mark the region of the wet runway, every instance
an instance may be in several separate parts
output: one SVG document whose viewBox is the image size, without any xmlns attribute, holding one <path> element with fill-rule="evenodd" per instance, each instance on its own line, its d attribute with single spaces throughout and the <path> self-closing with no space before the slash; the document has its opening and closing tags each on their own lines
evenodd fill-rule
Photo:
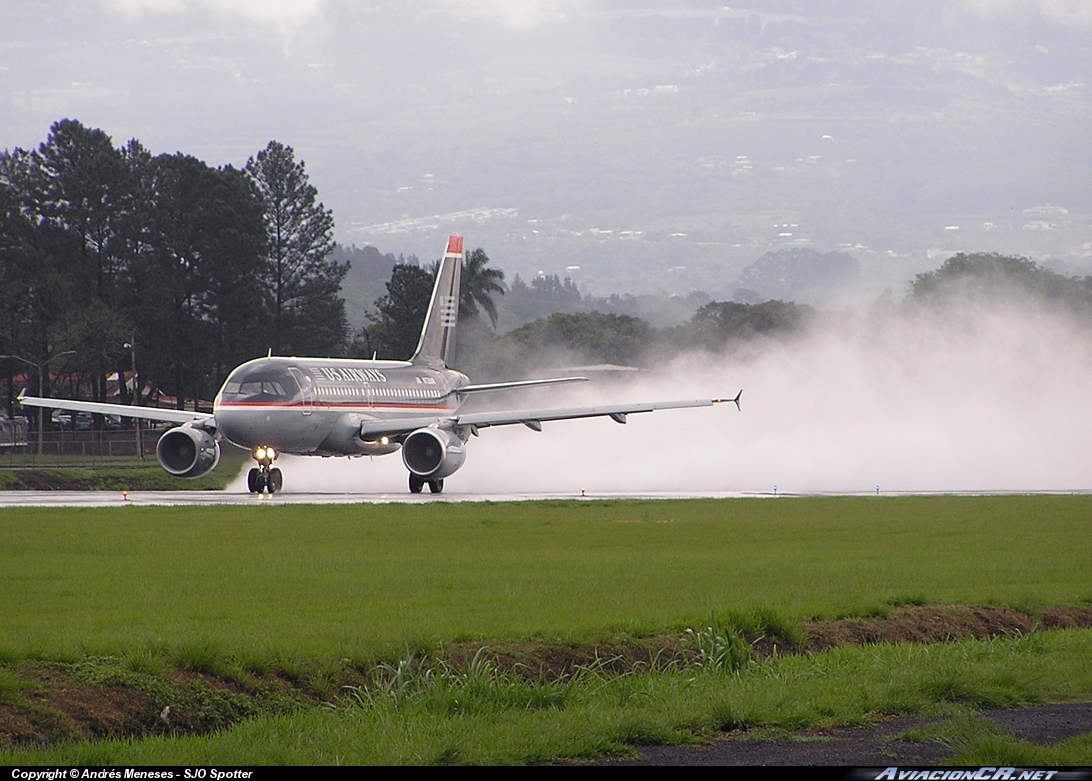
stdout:
<svg viewBox="0 0 1092 781">
<path fill-rule="evenodd" d="M 658 492 L 645 494 L 625 493 L 589 493 L 582 497 L 580 493 L 519 493 L 491 494 L 448 492 L 433 495 L 426 491 L 420 494 L 402 493 L 280 493 L 272 496 L 220 491 L 133 491 L 125 495 L 118 491 L 0 491 L 0 507 L 118 507 L 127 505 L 142 506 L 286 505 L 291 504 L 359 504 L 453 502 L 508 502 L 573 499 L 662 499 L 727 498 L 760 495 L 728 492 L 712 493 Z"/>
<path fill-rule="evenodd" d="M 472 493 L 446 492 L 441 494 L 397 492 L 383 493 L 282 493 L 270 496 L 228 491 L 136 491 L 125 493 L 118 491 L 0 491 L 0 507 L 102 507 L 141 506 L 294 505 L 416 503 L 445 502 L 510 502 L 556 500 L 610 500 L 633 499 L 648 500 L 718 498 L 773 498 L 795 496 L 874 496 L 873 492 L 841 492 L 800 494 L 744 492 L 658 492 L 534 493 Z M 883 496 L 914 495 L 1089 494 L 1088 490 L 1068 491 L 997 491 L 883 492 Z"/>
</svg>

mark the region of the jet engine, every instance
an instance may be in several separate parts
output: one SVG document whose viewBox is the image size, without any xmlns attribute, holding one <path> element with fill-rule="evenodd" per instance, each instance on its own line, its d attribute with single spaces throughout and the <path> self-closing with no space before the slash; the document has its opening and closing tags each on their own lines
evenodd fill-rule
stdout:
<svg viewBox="0 0 1092 781">
<path fill-rule="evenodd" d="M 167 431 L 159 440 L 156 450 L 157 458 L 162 468 L 172 475 L 183 478 L 197 478 L 211 471 L 218 463 L 220 456 L 220 450 L 215 438 L 206 431 L 189 426 L 182 426 Z"/>
<path fill-rule="evenodd" d="M 448 431 L 432 428 L 422 428 L 409 435 L 405 440 L 402 447 L 403 461 L 409 471 L 421 478 L 429 481 L 440 480 L 452 474 L 460 468 L 465 459 L 465 444 L 459 437 Z"/>
</svg>

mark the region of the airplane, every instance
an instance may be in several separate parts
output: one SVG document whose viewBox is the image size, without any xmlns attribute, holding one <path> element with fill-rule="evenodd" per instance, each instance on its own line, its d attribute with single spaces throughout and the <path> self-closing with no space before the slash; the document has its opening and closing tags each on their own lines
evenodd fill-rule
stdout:
<svg viewBox="0 0 1092 781">
<path fill-rule="evenodd" d="M 130 417 L 182 424 L 163 433 L 155 450 L 160 466 L 173 476 L 196 479 L 212 470 L 220 459 L 220 438 L 249 450 L 257 465 L 248 472 L 249 492 L 274 494 L 283 489 L 283 473 L 274 463 L 282 453 L 312 456 L 377 456 L 400 451 L 409 474 L 409 491 L 419 494 L 427 483 L 431 493 L 441 493 L 446 479 L 464 464 L 467 440 L 487 427 L 520 424 L 541 432 L 542 422 L 603 416 L 625 424 L 627 415 L 658 410 L 701 407 L 732 401 L 739 410 L 741 392 L 732 398 L 614 404 L 569 408 L 506 410 L 460 413 L 461 403 L 474 394 L 587 381 L 585 377 L 564 377 L 471 385 L 468 376 L 449 367 L 454 361 L 463 251 L 461 236 L 450 236 L 437 275 L 416 352 L 408 361 L 272 356 L 249 361 L 232 370 L 214 400 L 212 413 L 46 398 L 19 395 L 21 405 Z"/>
</svg>

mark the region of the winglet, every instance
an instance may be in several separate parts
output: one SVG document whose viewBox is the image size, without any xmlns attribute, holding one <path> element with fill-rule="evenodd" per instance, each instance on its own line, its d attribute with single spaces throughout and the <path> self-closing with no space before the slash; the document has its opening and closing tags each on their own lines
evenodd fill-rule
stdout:
<svg viewBox="0 0 1092 781">
<path fill-rule="evenodd" d="M 456 235 L 450 235 L 445 255 L 457 255 L 461 258 L 463 254 L 463 237 Z"/>
<path fill-rule="evenodd" d="M 24 398 L 26 397 L 26 388 L 24 387 L 16 398 L 16 402 L 21 406 Z"/>
<path fill-rule="evenodd" d="M 735 398 L 729 399 L 720 398 L 712 400 L 714 404 L 715 403 L 722 403 L 729 402 L 733 403 L 737 406 L 737 410 L 741 411 L 740 403 L 740 399 L 742 394 L 742 388 L 739 393 L 738 392 Z"/>
</svg>

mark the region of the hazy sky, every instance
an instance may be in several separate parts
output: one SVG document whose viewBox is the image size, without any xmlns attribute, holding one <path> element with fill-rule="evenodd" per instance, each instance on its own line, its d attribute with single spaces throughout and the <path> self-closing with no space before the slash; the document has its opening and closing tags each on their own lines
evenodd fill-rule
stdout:
<svg viewBox="0 0 1092 781">
<path fill-rule="evenodd" d="M 732 280 L 764 251 L 792 244 L 857 252 L 874 287 L 891 286 L 955 250 L 992 249 L 1081 266 L 1089 246 L 1092 104 L 1087 96 L 1092 77 L 1092 0 L 981 0 L 902 2 L 768 0 L 737 9 L 718 2 L 632 2 L 597 0 L 426 0 L 396 3 L 343 0 L 0 0 L 0 148 L 31 147 L 43 141 L 52 122 L 67 116 L 108 132 L 119 145 L 134 136 L 155 153 L 185 151 L 213 165 L 241 165 L 273 138 L 295 148 L 336 219 L 338 240 L 428 256 L 455 230 L 492 249 L 510 272 L 572 274 L 591 291 L 730 291 Z M 1066 219 L 1027 229 L 1022 210 L 1047 203 L 1066 207 Z M 470 210 L 478 216 L 434 219 Z"/>
</svg>

